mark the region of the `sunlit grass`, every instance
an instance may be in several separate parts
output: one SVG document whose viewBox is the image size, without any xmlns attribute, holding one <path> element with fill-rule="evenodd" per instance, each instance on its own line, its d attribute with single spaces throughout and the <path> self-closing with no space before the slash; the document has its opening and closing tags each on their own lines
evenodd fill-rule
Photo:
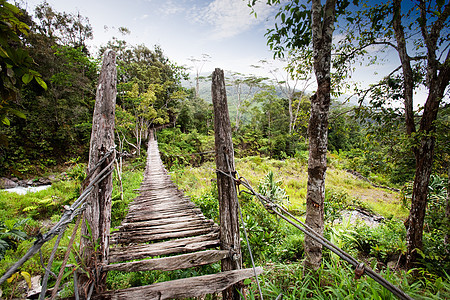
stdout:
<svg viewBox="0 0 450 300">
<path fill-rule="evenodd" d="M 239 175 L 246 178 L 255 189 L 261 180 L 271 170 L 275 176 L 275 180 L 282 182 L 281 187 L 285 189 L 290 201 L 289 209 L 296 211 L 304 211 L 307 191 L 307 168 L 306 161 L 302 159 L 291 158 L 283 161 L 255 156 L 238 159 L 235 159 L 235 163 L 236 169 Z M 408 213 L 401 205 L 398 193 L 383 189 L 373 187 L 370 183 L 359 179 L 344 170 L 329 166 L 327 170 L 326 181 L 326 191 L 341 192 L 347 193 L 349 197 L 356 199 L 363 204 L 365 208 L 369 209 L 376 213 L 388 218 L 394 217 L 404 219 L 407 217 Z M 197 168 L 190 167 L 176 170 L 170 173 L 174 182 L 181 189 L 189 196 L 198 197 L 206 191 L 210 190 L 212 182 L 216 179 L 214 162 L 209 162 Z"/>
</svg>

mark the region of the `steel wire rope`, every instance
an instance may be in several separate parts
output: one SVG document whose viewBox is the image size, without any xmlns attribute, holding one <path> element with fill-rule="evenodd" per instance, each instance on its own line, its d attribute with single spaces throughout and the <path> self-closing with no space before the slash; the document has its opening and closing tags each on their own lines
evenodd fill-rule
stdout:
<svg viewBox="0 0 450 300">
<path fill-rule="evenodd" d="M 236 199 L 239 213 L 242 225 L 244 232 L 244 236 L 246 240 L 247 246 L 251 260 L 252 266 L 258 289 L 261 299 L 262 300 L 264 300 L 261 287 L 259 281 L 258 275 L 256 271 L 256 268 L 250 243 L 249 241 L 247 232 L 245 224 L 243 217 L 241 208 L 239 200 L 237 196 L 238 194 L 238 187 L 236 187 L 236 184 L 231 184 L 234 188 L 234 192 L 236 195 Z M 229 160 L 227 155 L 225 153 L 225 159 L 228 167 L 229 173 L 230 171 L 229 177 L 234 178 L 231 173 L 232 171 Z M 238 177 L 239 179 L 239 173 L 238 175 L 237 173 Z"/>
<path fill-rule="evenodd" d="M 46 233 L 38 237 L 31 248 L 11 267 L 4 273 L 0 279 L 0 285 L 2 284 L 18 270 L 24 263 L 40 250 L 43 245 L 57 235 L 59 235 L 61 230 L 85 209 L 84 202 L 85 200 L 91 192 L 95 185 L 102 181 L 111 174 L 114 168 L 110 168 L 114 162 L 113 159 L 89 184 L 71 206 L 65 206 L 63 214 L 60 220 Z M 92 169 L 86 177 L 85 181 L 89 179 L 95 170 L 111 155 L 115 152 L 115 146 L 106 152 L 96 165 Z"/>
<path fill-rule="evenodd" d="M 399 288 L 388 281 L 370 268 L 365 266 L 343 250 L 333 244 L 322 236 L 316 233 L 314 230 L 291 214 L 283 207 L 275 203 L 268 198 L 255 191 L 246 178 L 242 177 L 236 178 L 221 170 L 217 170 L 215 171 L 229 177 L 239 185 L 242 185 L 251 192 L 242 191 L 250 194 L 258 198 L 258 199 L 269 212 L 271 211 L 312 238 L 317 242 L 321 244 L 336 254 L 344 260 L 364 273 L 365 272 L 370 277 L 400 299 L 405 300 L 414 300 L 412 298 Z M 295 221 L 295 222 L 288 218 L 283 213 L 287 215 Z M 277 209 L 281 210 L 280 213 Z"/>
</svg>

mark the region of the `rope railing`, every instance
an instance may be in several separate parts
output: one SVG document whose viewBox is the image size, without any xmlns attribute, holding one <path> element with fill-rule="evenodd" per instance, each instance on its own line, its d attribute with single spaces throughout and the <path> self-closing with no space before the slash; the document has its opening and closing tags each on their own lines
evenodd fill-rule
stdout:
<svg viewBox="0 0 450 300">
<path fill-rule="evenodd" d="M 11 267 L 6 271 L 0 279 L 0 285 L 2 284 L 18 270 L 21 266 L 33 256 L 40 251 L 41 247 L 47 242 L 51 240 L 57 235 L 62 236 L 67 226 L 73 219 L 84 211 L 86 205 L 85 201 L 93 189 L 95 185 L 102 181 L 113 172 L 114 168 L 113 166 L 114 160 L 112 161 L 96 175 L 94 179 L 90 180 L 94 172 L 102 165 L 105 160 L 115 152 L 115 147 L 114 147 L 107 151 L 95 166 L 90 171 L 84 180 L 85 184 L 89 182 L 79 197 L 74 202 L 71 206 L 65 206 L 63 214 L 61 218 L 49 231 L 42 235 L 38 236 L 32 247 L 27 251 L 25 255 L 21 258 Z M 44 276 L 43 287 L 42 291 L 45 292 L 44 286 L 48 278 L 52 260 L 53 260 L 56 245 L 52 253 L 50 261 L 46 268 L 46 272 Z"/>
<path fill-rule="evenodd" d="M 297 228 L 310 237 L 336 254 L 355 268 L 355 272 L 358 277 L 365 273 L 374 280 L 388 290 L 399 299 L 404 300 L 412 300 L 412 298 L 399 288 L 388 281 L 369 267 L 360 262 L 349 254 L 332 243 L 321 235 L 316 232 L 306 224 L 298 219 L 287 210 L 287 209 L 268 198 L 255 191 L 248 181 L 243 177 L 238 175 L 237 178 L 228 173 L 221 170 L 217 170 L 215 171 L 229 177 L 235 182 L 237 186 L 241 185 L 249 191 L 240 191 L 239 193 L 245 192 L 256 197 L 268 211 L 273 213 Z"/>
</svg>

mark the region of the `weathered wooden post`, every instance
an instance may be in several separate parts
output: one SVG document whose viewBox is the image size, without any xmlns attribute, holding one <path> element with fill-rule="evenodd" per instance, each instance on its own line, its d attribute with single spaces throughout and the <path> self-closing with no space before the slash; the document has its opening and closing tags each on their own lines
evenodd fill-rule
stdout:
<svg viewBox="0 0 450 300">
<path fill-rule="evenodd" d="M 84 215 L 82 230 L 81 247 L 83 261 L 92 273 L 93 278 L 98 277 L 95 286 L 98 293 L 104 289 L 106 282 L 106 278 L 105 274 L 96 274 L 100 265 L 107 264 L 107 260 L 109 251 L 109 240 L 111 216 L 112 173 L 98 184 L 94 188 L 86 201 L 87 206 Z M 103 63 L 97 88 L 90 144 L 90 148 L 88 168 L 89 173 L 108 151 L 114 148 L 114 144 L 115 109 L 116 97 L 116 80 L 117 76 L 116 67 L 116 53 L 111 50 L 107 50 L 104 55 Z M 107 167 L 113 168 L 113 162 L 115 158 L 115 152 L 112 153 L 90 177 L 91 180 Z M 87 277 L 80 274 L 80 284 L 83 288 L 80 290 L 86 290 L 87 285 L 91 283 Z M 87 235 L 89 238 L 82 237 Z"/>
<path fill-rule="evenodd" d="M 236 188 L 233 179 L 219 172 L 217 174 L 217 182 L 219 202 L 220 222 L 220 233 L 221 249 L 230 251 L 234 254 L 229 258 L 222 260 L 222 271 L 236 270 L 242 268 L 240 240 L 238 216 L 239 216 Z M 214 108 L 214 125 L 215 135 L 216 169 L 235 176 L 234 155 L 234 151 L 232 142 L 231 127 L 229 116 L 224 76 L 223 70 L 216 68 L 212 75 L 212 100 Z M 240 295 L 241 289 L 239 283 L 223 291 L 223 299 L 228 300 L 232 300 L 241 299 Z"/>
</svg>

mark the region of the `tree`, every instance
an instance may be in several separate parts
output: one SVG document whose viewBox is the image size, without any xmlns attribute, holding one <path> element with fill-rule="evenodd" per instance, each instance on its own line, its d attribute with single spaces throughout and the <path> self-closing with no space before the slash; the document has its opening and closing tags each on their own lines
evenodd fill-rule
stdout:
<svg viewBox="0 0 450 300">
<path fill-rule="evenodd" d="M 29 27 L 26 23 L 19 19 L 24 15 L 19 8 L 9 3 L 4 0 L 0 0 L 0 94 L 0 124 L 7 125 L 11 124 L 6 114 L 11 113 L 25 119 L 25 115 L 20 111 L 14 108 L 13 102 L 15 102 L 21 86 L 30 82 L 34 79 L 42 88 L 47 89 L 46 83 L 42 79 L 40 74 L 32 69 L 36 66 L 23 43 L 23 39 L 28 35 Z"/>
<path fill-rule="evenodd" d="M 90 134 L 92 110 L 92 100 L 95 94 L 95 81 L 97 77 L 97 63 L 80 47 L 59 44 L 59 40 L 50 37 L 41 33 L 40 21 L 35 22 L 26 11 L 20 17 L 31 29 L 27 35 L 21 36 L 22 42 L 29 54 L 29 59 L 34 63 L 33 67 L 41 80 L 47 82 L 48 90 L 44 90 L 37 80 L 32 80 L 27 84 L 21 86 L 13 103 L 26 117 L 25 119 L 12 116 L 13 126 L 6 126 L 0 129 L 1 133 L 8 137 L 8 146 L 0 147 L 0 169 L 4 172 L 19 174 L 16 172 L 30 172 L 30 166 L 34 164 L 33 170 L 39 172 L 40 167 L 45 167 L 64 162 L 70 158 L 87 156 L 87 144 Z"/>
<path fill-rule="evenodd" d="M 89 22 L 89 19 L 81 15 L 79 12 L 75 13 L 58 12 L 53 10 L 53 8 L 46 2 L 44 2 L 35 8 L 35 13 L 38 20 L 37 28 L 40 34 L 46 36 L 60 45 L 71 46 L 75 48 L 80 48 L 83 52 L 88 53 L 86 43 L 87 40 L 93 37 L 92 27 Z"/>
<path fill-rule="evenodd" d="M 201 77 L 200 74 L 202 70 L 205 63 L 210 61 L 211 56 L 207 54 L 202 54 L 200 58 L 190 57 L 189 60 L 194 64 L 195 74 L 195 95 L 198 99 L 199 95 L 199 86 L 200 80 L 204 79 L 204 77 Z"/>
<path fill-rule="evenodd" d="M 180 80 L 185 77 L 184 68 L 172 64 L 157 45 L 152 50 L 144 45 L 130 46 L 124 41 L 113 38 L 106 46 L 101 48 L 100 53 L 108 49 L 114 49 L 117 53 L 118 75 L 118 95 L 117 104 L 121 107 L 120 114 L 128 122 L 132 119 L 134 124 L 129 132 L 130 126 L 121 126 L 119 137 L 136 151 L 137 156 L 141 154 L 142 143 L 148 138 L 150 129 L 175 123 L 179 109 L 179 103 L 187 97 L 187 92 L 181 87 Z"/>
<path fill-rule="evenodd" d="M 299 49 L 293 49 L 288 52 L 287 58 L 278 58 L 278 59 L 287 63 L 287 67 L 281 71 L 277 68 L 270 69 L 269 72 L 272 75 L 273 79 L 289 102 L 288 108 L 289 114 L 289 134 L 294 133 L 301 114 L 302 99 L 305 95 L 307 89 L 311 86 L 312 82 L 313 63 L 312 61 L 313 57 L 311 47 L 303 46 Z M 267 63 L 266 61 L 262 61 L 263 63 Z"/>
<path fill-rule="evenodd" d="M 415 158 L 415 170 L 411 208 L 407 224 L 407 267 L 412 267 L 418 256 L 417 249 L 422 250 L 423 245 L 422 241 L 424 220 L 427 203 L 428 187 L 433 165 L 436 136 L 436 122 L 440 105 L 444 99 L 450 80 L 450 60 L 448 27 L 450 27 L 450 1 L 425 1 L 421 0 L 411 3 L 395 0 L 391 2 L 383 2 L 356 13 L 347 19 L 353 26 L 346 26 L 349 30 L 341 45 L 346 49 L 341 56 L 342 60 L 350 61 L 363 54 L 373 45 L 381 45 L 396 52 L 400 61 L 400 66 L 396 68 L 382 80 L 365 91 L 361 92 L 362 96 L 371 96 L 371 104 L 380 107 L 394 100 L 399 100 L 403 102 L 406 134 L 409 138 L 409 145 Z M 420 87 L 426 88 L 428 94 L 424 104 L 420 111 L 414 111 L 414 98 L 415 90 Z M 379 93 L 384 90 L 388 93 Z M 420 119 L 417 124 L 416 118 Z"/>
<path fill-rule="evenodd" d="M 226 78 L 230 82 L 229 86 L 230 85 L 234 88 L 236 97 L 235 104 L 235 110 L 236 108 L 235 117 L 235 123 L 234 125 L 237 132 L 240 129 L 243 113 L 251 104 L 251 96 L 254 92 L 253 90 L 258 88 L 262 85 L 260 84 L 268 78 L 259 77 L 252 75 L 247 76 L 238 72 L 231 72 L 231 78 Z"/>
<path fill-rule="evenodd" d="M 266 34 L 270 48 L 279 56 L 283 56 L 286 49 L 299 49 L 303 47 L 311 46 L 313 50 L 313 64 L 317 85 L 316 93 L 311 98 L 311 111 L 308 129 L 309 147 L 306 224 L 319 234 L 323 234 L 325 186 L 325 177 L 327 165 L 326 159 L 327 147 L 328 117 L 331 98 L 331 62 L 332 40 L 335 27 L 336 15 L 342 14 L 350 3 L 349 1 L 327 0 L 323 6 L 321 0 L 311 0 L 311 10 L 298 0 L 294 0 L 280 6 L 277 16 L 278 22 L 274 29 L 270 29 Z M 322 255 L 322 246 L 307 236 L 305 240 L 306 266 L 312 269 L 319 269 Z M 268 0 L 267 4 L 271 5 L 280 4 L 281 0 Z M 249 4 L 254 5 L 257 0 L 250 0 Z"/>
</svg>

